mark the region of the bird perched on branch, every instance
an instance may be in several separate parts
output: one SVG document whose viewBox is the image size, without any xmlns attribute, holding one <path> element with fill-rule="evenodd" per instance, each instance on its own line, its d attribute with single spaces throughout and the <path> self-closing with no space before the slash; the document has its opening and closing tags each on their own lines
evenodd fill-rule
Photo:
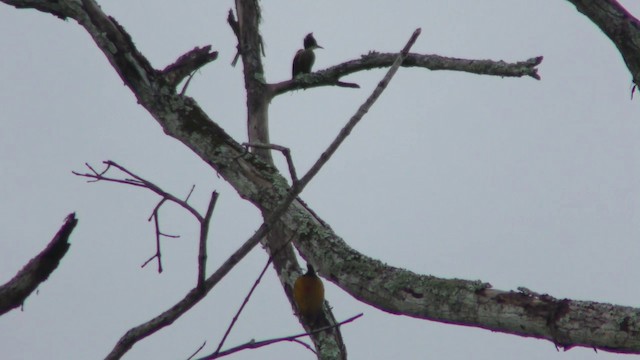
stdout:
<svg viewBox="0 0 640 360">
<path fill-rule="evenodd" d="M 323 47 L 319 46 L 313 36 L 313 33 L 308 33 L 304 39 L 304 48 L 297 51 L 294 57 L 292 67 L 292 79 L 301 74 L 310 73 L 315 60 L 315 55 L 313 51 L 318 48 L 323 49 Z"/>
<path fill-rule="evenodd" d="M 296 279 L 293 290 L 294 298 L 299 313 L 305 320 L 309 324 L 314 324 L 322 311 L 324 300 L 324 289 L 322 281 L 317 275 L 312 265 L 308 263 L 307 266 L 307 272 Z"/>
</svg>

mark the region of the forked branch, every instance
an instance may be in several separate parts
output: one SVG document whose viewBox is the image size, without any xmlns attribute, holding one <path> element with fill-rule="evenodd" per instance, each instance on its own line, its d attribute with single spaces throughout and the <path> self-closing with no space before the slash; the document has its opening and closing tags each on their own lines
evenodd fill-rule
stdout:
<svg viewBox="0 0 640 360">
<path fill-rule="evenodd" d="M 143 267 L 155 258 L 158 260 L 158 271 L 162 272 L 162 267 L 160 245 L 160 237 L 178 237 L 176 236 L 163 233 L 160 229 L 159 222 L 159 209 L 167 200 L 180 206 L 185 209 L 194 216 L 200 225 L 198 265 L 198 285 L 202 286 L 205 280 L 207 252 L 206 254 L 209 225 L 218 196 L 217 192 L 213 191 L 207 210 L 204 216 L 199 213 L 195 208 L 188 204 L 188 199 L 193 191 L 193 187 L 185 200 L 180 199 L 151 182 L 133 173 L 122 166 L 112 161 L 105 161 L 106 168 L 100 172 L 96 171 L 91 165 L 84 164 L 90 169 L 91 173 L 85 173 L 71 172 L 75 175 L 92 179 L 90 182 L 102 181 L 113 182 L 146 188 L 152 191 L 162 197 L 149 218 L 149 221 L 154 220 L 156 239 L 156 253 L 142 265 Z M 111 168 L 115 168 L 130 176 L 130 178 L 115 178 L 106 176 L 106 174 Z"/>
</svg>

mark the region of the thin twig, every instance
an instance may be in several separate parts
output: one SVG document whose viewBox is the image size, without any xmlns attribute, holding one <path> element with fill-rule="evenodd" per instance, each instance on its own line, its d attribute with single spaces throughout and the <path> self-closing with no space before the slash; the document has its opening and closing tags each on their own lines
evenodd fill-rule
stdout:
<svg viewBox="0 0 640 360">
<path fill-rule="evenodd" d="M 205 340 L 202 345 L 193 353 L 185 360 L 190 360 L 197 355 L 197 353 L 201 351 L 203 349 L 207 342 Z"/>
<path fill-rule="evenodd" d="M 267 223 L 263 223 L 256 232 L 231 255 L 213 274 L 209 276 L 202 287 L 196 286 L 191 290 L 179 301 L 171 307 L 154 318 L 127 331 L 120 339 L 104 360 L 114 360 L 119 359 L 136 343 L 141 340 L 165 327 L 170 325 L 199 302 L 252 250 L 269 231 L 269 227 Z M 271 221 L 282 215 L 288 208 L 282 205 L 270 217 Z"/>
<path fill-rule="evenodd" d="M 156 238 L 156 253 L 142 264 L 140 268 L 143 268 L 156 257 L 158 260 L 158 273 L 163 273 L 163 268 L 161 260 L 162 256 L 161 255 L 161 244 L 160 239 L 163 235 L 160 229 L 159 220 L 159 210 L 162 205 L 167 199 L 163 198 L 156 206 L 148 219 L 148 221 L 154 220 L 154 226 Z M 168 237 L 178 237 L 176 236 L 168 235 Z"/>
<path fill-rule="evenodd" d="M 193 192 L 195 188 L 195 183 L 190 190 L 187 196 L 184 201 L 187 202 L 188 202 L 189 199 Z"/>
<path fill-rule="evenodd" d="M 75 176 L 88 177 L 94 180 L 88 180 L 88 182 L 106 181 L 120 183 L 134 186 L 145 187 L 145 185 L 141 182 L 129 179 L 120 179 L 110 178 L 103 175 L 108 172 L 112 165 L 105 163 L 108 166 L 101 172 L 97 172 L 90 164 L 86 163 L 85 164 L 91 171 L 94 174 L 90 174 L 84 173 L 84 174 L 73 171 L 72 172 Z"/>
<path fill-rule="evenodd" d="M 239 25 L 238 21 L 236 20 L 232 9 L 230 9 L 228 13 L 227 21 L 235 35 L 238 41 L 238 43 L 236 47 L 236 53 L 231 64 L 234 68 L 235 67 L 238 61 L 241 54 L 241 48 L 240 43 L 241 39 Z"/>
<path fill-rule="evenodd" d="M 156 206 L 153 211 L 148 220 L 149 221 L 154 220 L 154 227 L 156 238 L 156 253 L 150 258 L 141 265 L 141 268 L 143 268 L 151 261 L 155 258 L 159 259 L 158 260 L 158 273 L 162 273 L 163 269 L 161 259 L 161 241 L 160 243 L 161 232 L 159 222 L 159 209 L 166 200 L 164 197 Z"/>
<path fill-rule="evenodd" d="M 190 83 L 190 82 L 197 71 L 198 70 L 194 70 L 187 78 L 187 79 L 180 93 L 181 96 L 184 96 L 185 93 Z"/>
<path fill-rule="evenodd" d="M 92 168 L 89 164 L 85 164 L 94 174 L 84 174 L 76 172 L 72 172 L 74 175 L 91 178 L 95 181 L 107 181 L 142 187 L 146 188 L 184 208 L 192 214 L 198 221 L 202 221 L 202 215 L 199 214 L 197 210 L 192 207 L 186 202 L 166 192 L 153 183 L 134 174 L 130 171 L 118 164 L 112 161 L 104 161 L 103 163 L 108 166 L 103 172 L 99 173 Z M 127 174 L 133 178 L 124 180 L 106 177 L 104 175 L 112 166 Z"/>
<path fill-rule="evenodd" d="M 255 341 L 253 340 L 241 345 L 229 349 L 218 353 L 214 353 L 198 359 L 199 360 L 210 360 L 220 358 L 247 349 L 255 349 L 280 342 L 289 341 L 296 342 L 303 345 L 315 353 L 309 346 L 304 343 L 297 340 L 298 338 L 305 337 L 344 325 L 344 324 L 349 323 L 364 315 L 361 313 L 357 315 L 336 324 L 317 329 L 308 333 L 301 333 L 296 335 L 265 340 L 259 341 Z"/>
<path fill-rule="evenodd" d="M 215 354 L 219 353 L 225 342 L 233 327 L 237 321 L 241 313 L 251 297 L 253 293 L 262 279 L 267 270 L 269 265 L 272 263 L 274 256 L 282 250 L 293 240 L 293 235 L 289 239 L 279 246 L 270 256 L 268 260 L 263 269 L 252 286 L 250 290 L 228 327 L 223 337 L 220 341 L 216 350 L 214 353 Z"/>
<path fill-rule="evenodd" d="M 162 236 L 172 238 L 177 238 L 180 236 L 165 234 L 160 229 L 159 214 L 159 210 L 166 201 L 174 202 L 188 211 L 196 218 L 200 225 L 198 267 L 198 275 L 197 280 L 198 286 L 202 286 L 205 280 L 206 272 L 207 248 L 206 248 L 209 226 L 217 198 L 218 193 L 214 191 L 205 216 L 203 216 L 194 208 L 187 203 L 195 188 L 195 185 L 192 186 L 185 200 L 182 200 L 163 190 L 158 186 L 151 182 L 133 173 L 122 166 L 112 161 L 105 161 L 106 168 L 101 172 L 96 171 L 90 164 L 84 164 L 90 169 L 91 173 L 81 173 L 73 172 L 75 175 L 89 178 L 93 181 L 107 181 L 143 187 L 149 189 L 162 197 L 161 201 L 156 205 L 148 220 L 149 221 L 153 220 L 156 237 L 156 253 L 143 263 L 140 267 L 144 267 L 154 259 L 158 259 L 158 272 L 162 273 L 163 269 L 162 262 L 161 245 L 160 240 Z M 104 175 L 113 167 L 132 177 L 123 179 L 110 178 Z"/>
<path fill-rule="evenodd" d="M 214 354 L 218 354 L 225 342 L 233 327 L 239 318 L 240 315 L 244 308 L 247 304 L 251 296 L 257 287 L 272 261 L 272 258 L 270 257 L 256 280 L 250 290 L 247 296 L 246 296 L 237 312 L 234 316 L 225 333 L 219 343 L 214 353 Z"/>
</svg>

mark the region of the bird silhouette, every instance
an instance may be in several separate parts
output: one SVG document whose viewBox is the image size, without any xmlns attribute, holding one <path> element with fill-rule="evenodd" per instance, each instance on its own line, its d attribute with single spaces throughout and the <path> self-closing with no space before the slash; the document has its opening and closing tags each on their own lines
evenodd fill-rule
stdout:
<svg viewBox="0 0 640 360">
<path fill-rule="evenodd" d="M 292 67 L 292 78 L 294 78 L 301 74 L 305 74 L 310 73 L 313 65 L 315 61 L 315 57 L 314 50 L 319 48 L 323 50 L 323 47 L 319 46 L 313 36 L 313 33 L 308 33 L 304 39 L 304 48 L 297 51 L 294 57 Z"/>
</svg>

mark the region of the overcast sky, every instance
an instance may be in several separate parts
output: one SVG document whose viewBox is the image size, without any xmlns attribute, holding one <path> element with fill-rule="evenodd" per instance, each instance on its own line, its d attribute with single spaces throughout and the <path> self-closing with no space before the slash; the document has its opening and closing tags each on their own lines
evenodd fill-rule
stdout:
<svg viewBox="0 0 640 360">
<path fill-rule="evenodd" d="M 518 61 L 542 54 L 545 58 L 539 68 L 542 80 L 502 78 L 413 68 L 402 69 L 354 133 L 301 196 L 352 248 L 390 264 L 424 274 L 489 282 L 497 289 L 510 290 L 521 286 L 557 297 L 639 306 L 640 197 L 640 99 L 630 100 L 631 77 L 614 45 L 566 0 L 438 1 L 269 1 L 262 2 L 265 76 L 270 83 L 290 78 L 291 58 L 311 30 L 320 44 L 315 69 L 325 68 L 374 51 L 399 51 L 417 26 L 424 31 L 411 51 L 464 58 Z M 154 226 L 146 220 L 159 199 L 140 189 L 115 184 L 87 183 L 70 172 L 83 170 L 85 161 L 99 168 L 102 160 L 113 160 L 180 197 L 197 185 L 190 202 L 203 211 L 212 189 L 221 192 L 210 235 L 209 269 L 214 269 L 260 226 L 260 214 L 185 146 L 167 136 L 124 85 L 83 28 L 71 20 L 0 4 L 0 280 L 7 281 L 52 238 L 68 213 L 76 211 L 79 223 L 71 238 L 72 246 L 57 271 L 25 302 L 24 311 L 15 310 L 0 318 L 0 356 L 4 359 L 102 359 L 128 329 L 152 318 L 179 300 L 195 284 L 197 222 L 175 206 L 166 206 L 161 211 L 163 231 L 182 237 L 163 241 L 164 274 L 158 275 L 155 264 L 139 268 L 154 252 Z M 193 47 L 211 44 L 221 55 L 194 77 L 188 91 L 210 116 L 238 141 L 246 141 L 244 94 L 241 67 L 230 67 L 237 43 L 225 20 L 233 1 L 103 1 L 102 8 L 128 30 L 137 46 L 156 68 L 162 68 Z M 550 342 L 390 315 L 362 304 L 325 280 L 326 295 L 338 320 L 363 312 L 365 316 L 341 329 L 351 359 L 614 359 L 622 356 L 581 348 L 559 353 Z M 344 78 L 360 84 L 362 89 L 324 88 L 286 94 L 273 100 L 270 114 L 272 142 L 290 147 L 300 174 L 307 170 L 385 73 L 377 69 Z M 205 341 L 211 353 L 268 257 L 257 247 L 205 300 L 170 327 L 135 345 L 126 359 L 185 359 Z M 269 271 L 227 341 L 229 345 L 302 332 L 273 271 Z M 286 343 L 234 355 L 235 359 L 295 358 L 314 359 L 314 355 L 299 345 Z M 640 16 L 640 3 L 621 1 L 634 16 Z M 287 171 L 276 154 L 280 170 Z"/>
</svg>

